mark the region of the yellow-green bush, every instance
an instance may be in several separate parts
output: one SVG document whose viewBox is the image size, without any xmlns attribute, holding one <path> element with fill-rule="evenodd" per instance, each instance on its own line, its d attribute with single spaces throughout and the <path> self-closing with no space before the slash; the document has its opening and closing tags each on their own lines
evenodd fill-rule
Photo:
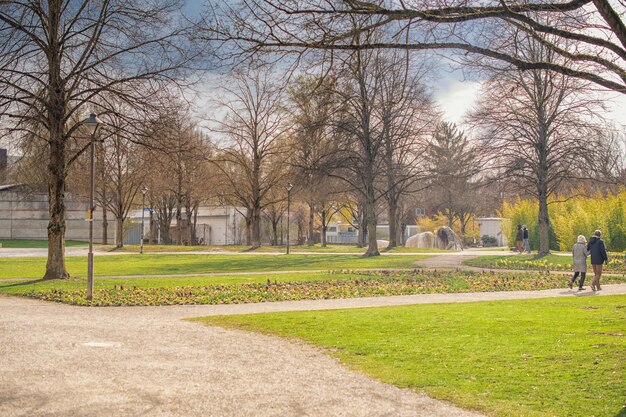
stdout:
<svg viewBox="0 0 626 417">
<path fill-rule="evenodd" d="M 531 248 L 537 248 L 539 244 L 538 217 L 538 203 L 533 201 L 519 199 L 512 203 L 505 202 L 502 209 L 498 214 L 502 218 L 508 219 L 508 223 L 503 224 L 503 230 L 511 247 L 515 246 L 517 226 L 519 224 L 527 226 L 529 233 L 529 241 Z"/>
<path fill-rule="evenodd" d="M 606 195 L 598 194 L 586 197 L 582 196 L 568 198 L 558 197 L 551 200 L 549 206 L 549 214 L 551 226 L 551 237 L 550 248 L 569 251 L 577 239 L 577 235 L 584 235 L 588 239 L 596 229 L 600 229 L 608 251 L 626 251 L 626 189 L 616 194 L 610 193 Z M 520 199 L 512 203 L 505 203 L 499 216 L 510 219 L 509 225 L 505 231 L 510 242 L 515 242 L 516 224 L 526 224 L 529 230 L 529 239 L 532 248 L 536 248 L 538 244 L 538 228 L 537 224 L 538 210 L 538 205 L 536 201 Z"/>
</svg>

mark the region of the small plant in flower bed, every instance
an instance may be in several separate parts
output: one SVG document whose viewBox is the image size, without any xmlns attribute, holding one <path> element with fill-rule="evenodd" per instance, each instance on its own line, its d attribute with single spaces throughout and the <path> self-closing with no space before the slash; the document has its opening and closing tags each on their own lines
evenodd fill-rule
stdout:
<svg viewBox="0 0 626 417">
<path fill-rule="evenodd" d="M 517 259 L 508 257 L 506 258 L 496 260 L 493 264 L 487 265 L 481 265 L 485 267 L 492 267 L 498 269 L 538 270 L 565 271 L 571 271 L 572 267 L 571 262 L 559 263 L 552 262 L 547 259 L 535 259 L 531 260 L 525 259 Z M 626 259 L 623 257 L 612 257 L 604 268 L 604 272 L 611 273 L 626 273 Z"/>
<path fill-rule="evenodd" d="M 264 284 L 231 284 L 181 287 L 153 288 L 116 286 L 111 289 L 96 289 L 92 302 L 86 299 L 84 290 L 67 290 L 57 289 L 29 292 L 25 296 L 51 301 L 80 305 L 103 306 L 171 305 L 180 304 L 228 304 L 304 300 L 348 298 L 436 293 L 504 291 L 562 288 L 566 286 L 568 277 L 546 273 L 526 273 L 522 274 L 489 272 L 481 273 L 474 272 L 400 271 L 362 271 L 354 274 L 363 276 L 352 280 L 332 280 L 297 282 L 268 282 Z"/>
</svg>

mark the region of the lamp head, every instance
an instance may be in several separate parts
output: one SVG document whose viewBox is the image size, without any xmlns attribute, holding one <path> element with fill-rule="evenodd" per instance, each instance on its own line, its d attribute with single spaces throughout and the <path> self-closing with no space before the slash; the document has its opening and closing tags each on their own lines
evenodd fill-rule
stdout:
<svg viewBox="0 0 626 417">
<path fill-rule="evenodd" d="M 89 117 L 85 118 L 81 123 L 83 125 L 87 126 L 90 131 L 91 134 L 95 134 L 96 131 L 99 125 L 103 123 L 97 116 L 95 113 L 91 113 Z"/>
<path fill-rule="evenodd" d="M 143 185 L 141 189 L 140 190 L 143 195 L 145 195 L 148 191 L 149 190 L 147 186 Z"/>
<path fill-rule="evenodd" d="M 288 184 L 287 182 L 286 188 L 289 193 L 292 190 L 293 186 L 293 184 L 289 182 Z"/>
</svg>

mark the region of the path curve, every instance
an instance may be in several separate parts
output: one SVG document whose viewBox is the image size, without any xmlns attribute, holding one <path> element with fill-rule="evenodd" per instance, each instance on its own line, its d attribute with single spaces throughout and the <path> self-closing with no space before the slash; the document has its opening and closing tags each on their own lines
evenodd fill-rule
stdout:
<svg viewBox="0 0 626 417">
<path fill-rule="evenodd" d="M 96 308 L 77 307 L 0 295 L 0 415 L 9 417 L 34 416 L 168 415 L 175 416 L 452 416 L 466 417 L 479 415 L 407 390 L 379 382 L 344 368 L 337 361 L 302 343 L 293 343 L 274 337 L 201 325 L 180 319 L 207 315 L 346 308 L 449 302 L 465 302 L 508 299 L 626 294 L 626 284 L 606 285 L 600 293 L 555 290 L 454 294 L 433 294 L 336 300 L 323 300 L 215 306 L 123 307 Z"/>
<path fill-rule="evenodd" d="M 343 367 L 335 360 L 306 345 L 293 343 L 274 337 L 201 325 L 179 319 L 205 314 L 204 306 L 126 308 L 82 308 L 4 296 L 0 296 L 0 415 L 5 417 L 40 416 L 288 416 L 442 416 L 475 417 L 479 415 L 415 393 L 373 380 Z"/>
</svg>

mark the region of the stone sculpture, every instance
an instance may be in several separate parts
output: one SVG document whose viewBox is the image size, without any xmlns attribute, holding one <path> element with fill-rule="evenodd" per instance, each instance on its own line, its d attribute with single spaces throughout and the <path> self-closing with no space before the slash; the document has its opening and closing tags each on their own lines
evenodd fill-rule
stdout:
<svg viewBox="0 0 626 417">
<path fill-rule="evenodd" d="M 410 248 L 434 248 L 435 235 L 431 232 L 423 232 L 412 236 L 408 238 L 405 244 L 405 247 Z"/>
<path fill-rule="evenodd" d="M 435 241 L 435 245 L 438 249 L 455 250 L 459 251 L 463 250 L 463 244 L 461 240 L 452 229 L 447 226 L 444 226 L 437 230 L 437 235 Z"/>
</svg>

